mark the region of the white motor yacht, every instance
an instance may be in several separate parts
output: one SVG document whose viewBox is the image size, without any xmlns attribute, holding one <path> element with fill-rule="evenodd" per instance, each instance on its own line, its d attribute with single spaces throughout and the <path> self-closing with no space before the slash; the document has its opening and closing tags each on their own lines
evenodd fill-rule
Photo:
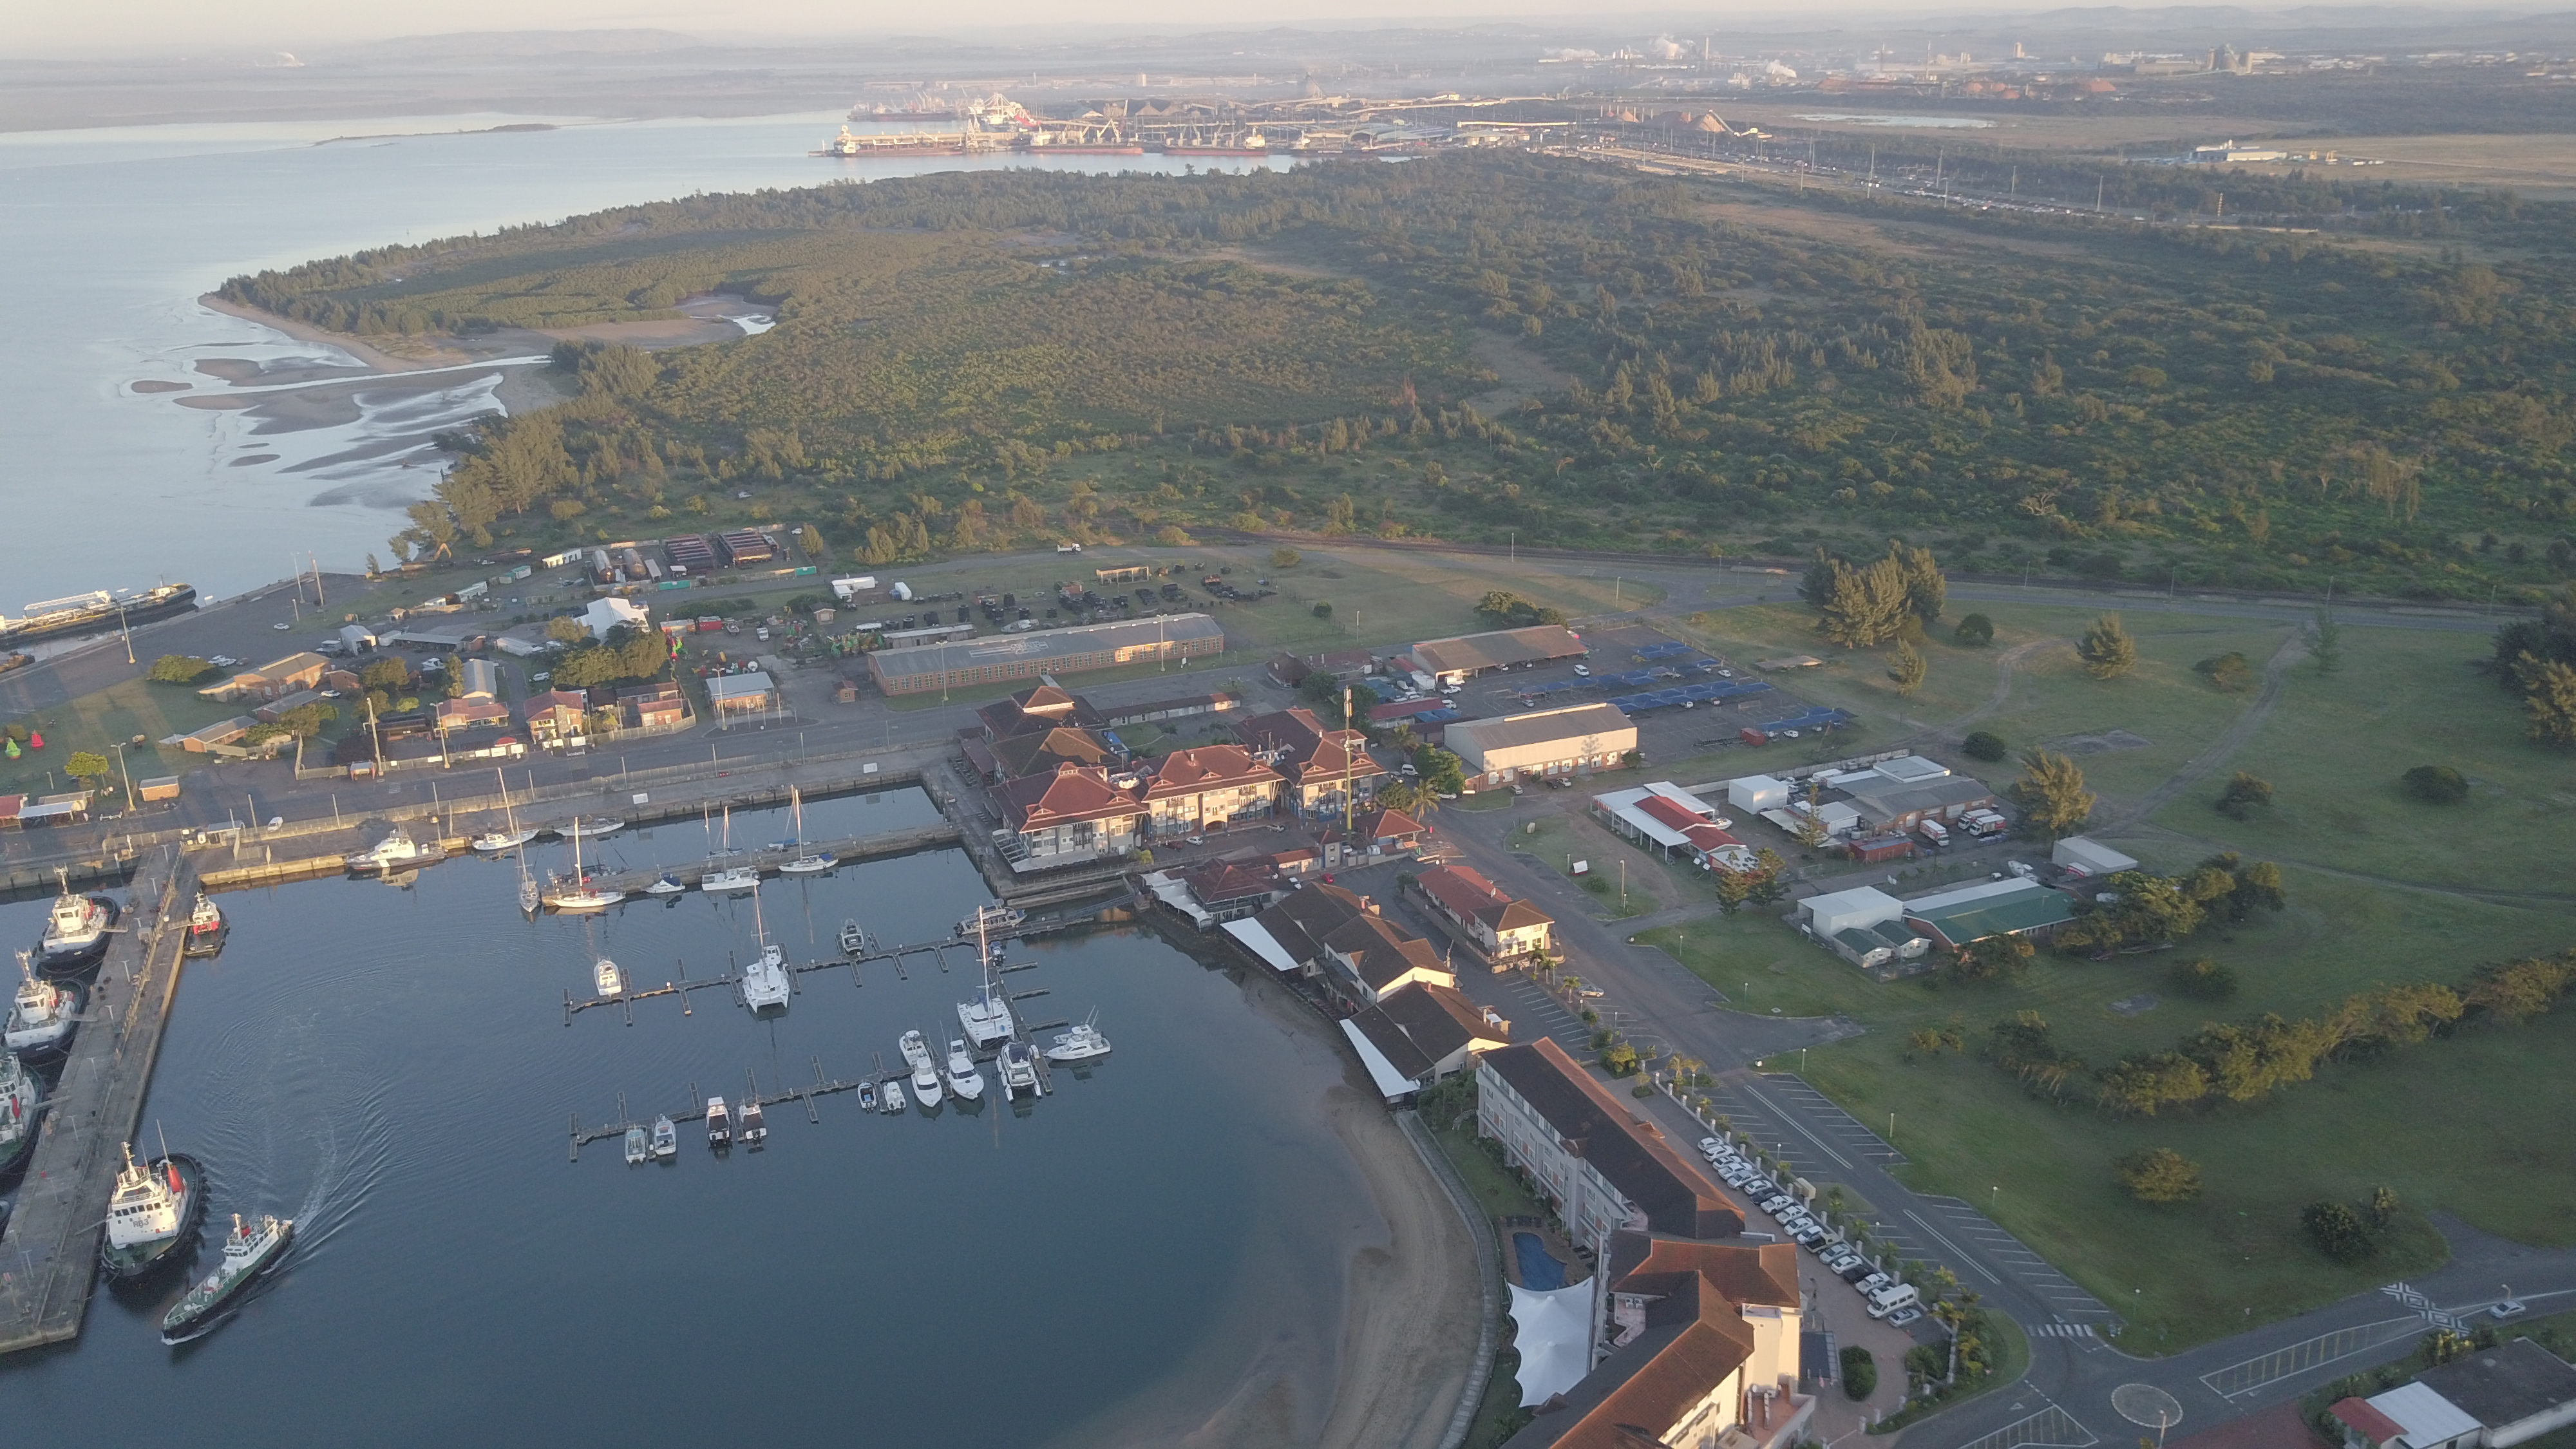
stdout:
<svg viewBox="0 0 2576 1449">
<path fill-rule="evenodd" d="M 645 1128 L 639 1125 L 629 1127 L 624 1135 L 624 1157 L 627 1165 L 636 1165 L 646 1161 L 650 1153 L 649 1137 Z"/>
<path fill-rule="evenodd" d="M 707 1098 L 705 1115 L 710 1147 L 729 1147 L 731 1140 L 731 1118 L 724 1099 L 718 1095 Z"/>
<path fill-rule="evenodd" d="M 642 888 L 642 893 L 648 896 L 657 897 L 675 896 L 684 892 L 687 888 L 684 882 L 674 875 L 665 873 Z"/>
<path fill-rule="evenodd" d="M 711 870 L 699 880 L 700 889 L 707 894 L 739 894 L 756 891 L 761 880 L 757 867 L 746 863 Z"/>
<path fill-rule="evenodd" d="M 623 993 L 622 972 L 612 960 L 602 957 L 594 963 L 594 980 L 599 994 L 603 997 L 616 997 Z"/>
<path fill-rule="evenodd" d="M 757 1147 L 766 1141 L 767 1131 L 763 1109 L 757 1098 L 745 1101 L 742 1111 L 740 1139 L 747 1147 Z"/>
<path fill-rule="evenodd" d="M 985 1084 L 978 1066 L 969 1052 L 963 1039 L 951 1039 L 947 1060 L 946 1087 L 963 1101 L 980 1100 Z"/>
<path fill-rule="evenodd" d="M 67 971 L 85 967 L 103 958 L 111 938 L 116 911 L 108 901 L 71 892 L 66 871 L 57 870 L 63 888 L 50 909 L 37 954 L 38 964 L 47 971 Z"/>
<path fill-rule="evenodd" d="M 1094 1020 L 1086 1020 L 1059 1034 L 1044 1054 L 1051 1063 L 1072 1063 L 1095 1059 L 1109 1054 L 1112 1049 L 1108 1040 L 1097 1028 Z"/>
<path fill-rule="evenodd" d="M 344 866 L 349 872 L 359 874 L 388 873 L 443 859 L 443 853 L 434 840 L 427 843 L 416 841 L 404 830 L 397 827 L 373 846 L 344 858 Z"/>
<path fill-rule="evenodd" d="M 507 828 L 486 831 L 474 836 L 470 842 L 470 848 L 479 853 L 496 854 L 508 851 L 534 840 L 539 832 L 532 828 Z"/>
<path fill-rule="evenodd" d="M 677 1149 L 676 1125 L 668 1115 L 659 1115 L 651 1128 L 650 1149 L 651 1155 L 657 1159 L 667 1159 L 676 1155 Z"/>
<path fill-rule="evenodd" d="M 906 1032 L 899 1042 L 899 1050 L 911 1069 L 911 1081 L 915 1094 L 925 1107 L 935 1105 L 941 1100 L 942 1094 L 936 1062 L 921 1032 L 916 1029 Z"/>
<path fill-rule="evenodd" d="M 29 953 L 19 953 L 23 981 L 17 991 L 5 1024 L 5 1050 L 29 1057 L 47 1056 L 62 1050 L 77 1027 L 77 1015 L 81 1001 L 80 986 L 60 984 L 37 975 L 32 968 Z"/>
<path fill-rule="evenodd" d="M 1037 1074 L 1034 1049 L 1026 1042 L 1014 1040 L 1004 1045 L 997 1061 L 997 1072 L 1008 1100 L 1015 1100 L 1024 1092 L 1034 1097 L 1043 1093 Z"/>
<path fill-rule="evenodd" d="M 881 1096 L 881 1111 L 897 1115 L 907 1108 L 903 1088 L 899 1081 L 889 1080 L 883 1084 Z"/>
<path fill-rule="evenodd" d="M 843 954 L 856 957 L 864 952 L 867 940 L 866 933 L 854 919 L 846 919 L 838 934 L 838 945 Z"/>
</svg>

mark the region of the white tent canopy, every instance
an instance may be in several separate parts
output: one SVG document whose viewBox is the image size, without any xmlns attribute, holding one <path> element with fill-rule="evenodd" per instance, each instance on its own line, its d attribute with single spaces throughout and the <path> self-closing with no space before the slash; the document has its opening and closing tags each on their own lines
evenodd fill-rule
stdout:
<svg viewBox="0 0 2576 1449">
<path fill-rule="evenodd" d="M 1295 974 L 1301 969 L 1299 964 L 1257 920 L 1246 918 L 1225 923 L 1222 928 L 1272 968 L 1284 974 Z"/>
<path fill-rule="evenodd" d="M 1515 1325 L 1514 1349 L 1521 1356 L 1517 1376 L 1524 1408 L 1540 1404 L 1571 1388 L 1589 1372 L 1590 1302 L 1595 1285 L 1588 1281 L 1549 1291 L 1534 1291 L 1508 1284 L 1511 1297 L 1510 1315 Z"/>
</svg>

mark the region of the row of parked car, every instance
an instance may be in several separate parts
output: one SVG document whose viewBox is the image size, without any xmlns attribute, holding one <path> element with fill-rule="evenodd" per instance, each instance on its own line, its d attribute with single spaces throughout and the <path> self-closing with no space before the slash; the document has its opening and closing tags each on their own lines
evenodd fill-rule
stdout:
<svg viewBox="0 0 2576 1449">
<path fill-rule="evenodd" d="M 1850 1284 L 1865 1298 L 1869 1315 L 1900 1327 L 1923 1317 L 1919 1290 L 1874 1267 L 1865 1256 L 1836 1236 L 1766 1170 L 1717 1137 L 1705 1137 L 1699 1146 L 1722 1181 L 1755 1203 L 1759 1210 L 1773 1217 L 1787 1237 L 1816 1255 L 1825 1267 Z"/>
</svg>

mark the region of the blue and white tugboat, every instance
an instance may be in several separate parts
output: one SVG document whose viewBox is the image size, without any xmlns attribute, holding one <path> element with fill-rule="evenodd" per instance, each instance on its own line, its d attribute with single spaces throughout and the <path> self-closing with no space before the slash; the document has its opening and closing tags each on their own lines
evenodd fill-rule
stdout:
<svg viewBox="0 0 2576 1449">
<path fill-rule="evenodd" d="M 236 1214 L 217 1266 L 170 1309 L 161 1328 L 165 1344 L 183 1343 L 211 1332 L 254 1283 L 286 1253 L 293 1237 L 293 1220 L 264 1215 L 255 1227 Z"/>
</svg>

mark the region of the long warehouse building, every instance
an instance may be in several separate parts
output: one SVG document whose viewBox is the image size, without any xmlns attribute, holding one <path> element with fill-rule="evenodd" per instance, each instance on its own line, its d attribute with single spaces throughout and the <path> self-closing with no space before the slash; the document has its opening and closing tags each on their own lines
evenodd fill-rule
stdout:
<svg viewBox="0 0 2576 1449">
<path fill-rule="evenodd" d="M 1163 660 L 1183 661 L 1217 655 L 1227 647 L 1223 627 L 1207 614 L 1183 614 L 933 643 L 905 649 L 880 649 L 865 656 L 873 679 L 885 695 L 903 695 Z"/>
</svg>

